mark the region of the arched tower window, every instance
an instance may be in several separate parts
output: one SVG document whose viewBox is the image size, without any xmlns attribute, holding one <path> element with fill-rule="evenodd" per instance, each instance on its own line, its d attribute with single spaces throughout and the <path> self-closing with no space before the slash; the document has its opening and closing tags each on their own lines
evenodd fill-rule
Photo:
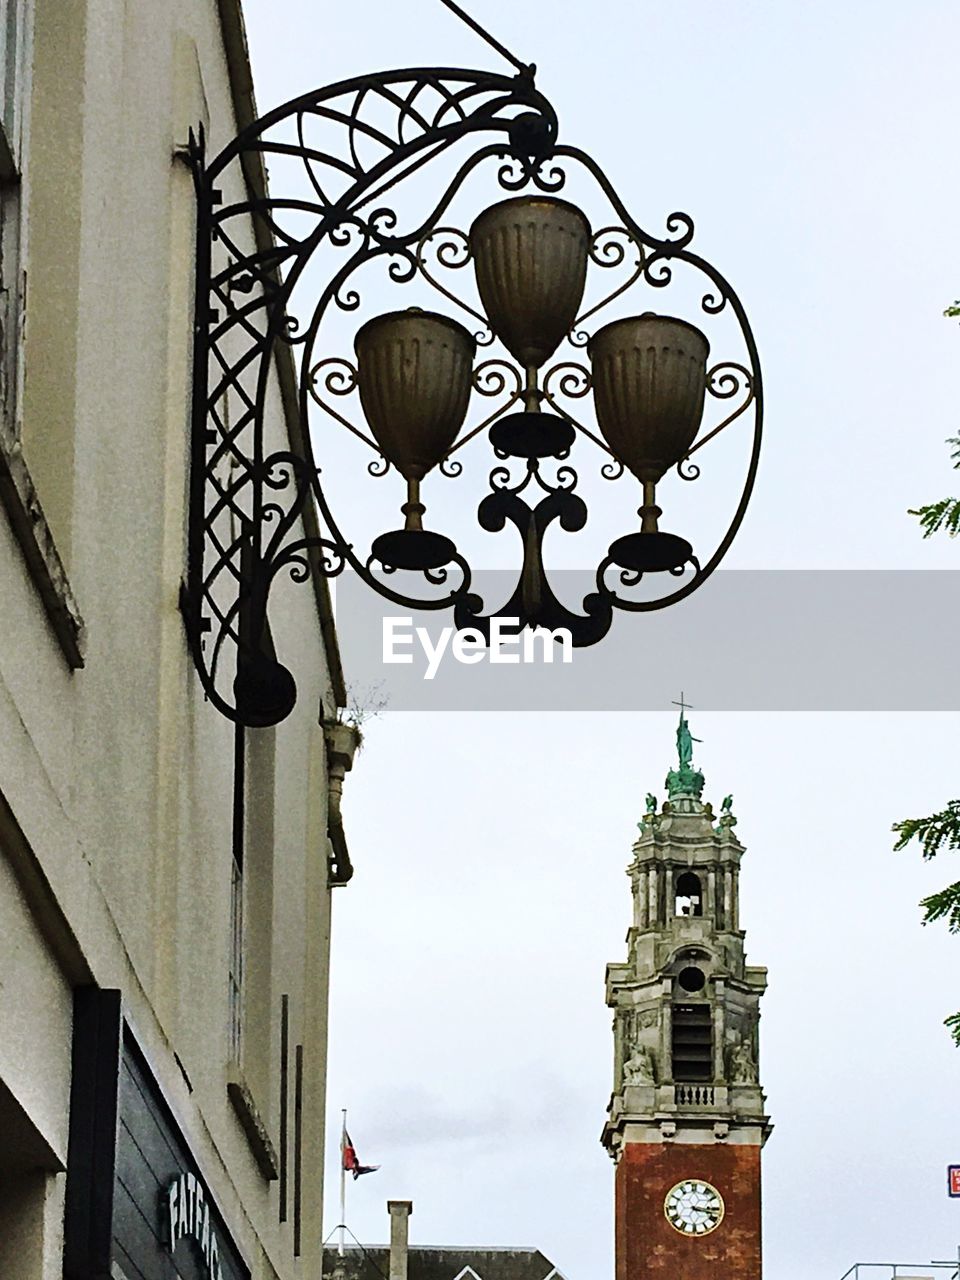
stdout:
<svg viewBox="0 0 960 1280">
<path fill-rule="evenodd" d="M 703 900 L 701 882 L 698 876 L 690 871 L 684 871 L 677 879 L 675 889 L 675 916 L 703 916 Z"/>
</svg>

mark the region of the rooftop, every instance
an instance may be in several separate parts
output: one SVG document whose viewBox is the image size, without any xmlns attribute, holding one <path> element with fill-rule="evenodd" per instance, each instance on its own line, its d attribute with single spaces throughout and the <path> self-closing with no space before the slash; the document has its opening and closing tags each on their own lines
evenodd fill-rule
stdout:
<svg viewBox="0 0 960 1280">
<path fill-rule="evenodd" d="M 558 1269 L 538 1250 L 527 1247 L 415 1246 L 408 1250 L 408 1280 L 565 1280 Z M 343 1257 L 339 1259 L 336 1247 L 324 1248 L 323 1277 L 332 1280 L 342 1264 L 342 1280 L 386 1280 L 389 1275 L 389 1248 L 385 1246 L 368 1246 L 349 1245 L 344 1247 Z"/>
</svg>

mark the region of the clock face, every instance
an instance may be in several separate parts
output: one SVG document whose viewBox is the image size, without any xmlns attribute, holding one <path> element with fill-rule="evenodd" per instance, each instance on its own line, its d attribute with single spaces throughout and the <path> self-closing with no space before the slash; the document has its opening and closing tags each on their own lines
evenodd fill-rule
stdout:
<svg viewBox="0 0 960 1280">
<path fill-rule="evenodd" d="M 664 1202 L 664 1213 L 671 1226 L 685 1236 L 704 1236 L 717 1228 L 724 1217 L 724 1203 L 719 1191 L 707 1182 L 699 1179 L 687 1179 L 677 1184 L 668 1192 Z"/>
</svg>

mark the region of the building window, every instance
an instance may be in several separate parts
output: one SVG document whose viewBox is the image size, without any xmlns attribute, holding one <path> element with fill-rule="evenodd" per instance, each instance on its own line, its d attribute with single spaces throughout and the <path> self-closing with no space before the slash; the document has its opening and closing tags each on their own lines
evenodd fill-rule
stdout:
<svg viewBox="0 0 960 1280">
<path fill-rule="evenodd" d="M 713 1079 L 713 1041 L 712 1008 L 708 1003 L 692 1004 L 675 1004 L 672 1009 L 672 1053 L 673 1079 L 678 1082 L 705 1082 Z"/>
<path fill-rule="evenodd" d="M 696 966 L 685 966 L 678 975 L 678 982 L 682 989 L 691 994 L 702 991 L 706 983 L 706 977 L 702 969 Z"/>
<path fill-rule="evenodd" d="M 77 320 L 74 308 L 79 295 L 81 110 L 85 43 L 85 5 L 64 5 L 61 0 L 0 0 L 0 482 L 0 498 L 54 633 L 71 668 L 83 667 L 84 625 L 67 577 L 72 527 Z M 24 325 L 27 268 L 30 275 L 30 325 Z"/>
</svg>

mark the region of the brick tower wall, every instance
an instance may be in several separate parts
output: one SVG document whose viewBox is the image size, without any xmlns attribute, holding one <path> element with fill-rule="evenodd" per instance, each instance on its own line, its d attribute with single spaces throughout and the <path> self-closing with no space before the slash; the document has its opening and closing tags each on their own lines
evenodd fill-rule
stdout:
<svg viewBox="0 0 960 1280">
<path fill-rule="evenodd" d="M 761 1280 L 761 1229 L 760 1146 L 730 1145 L 653 1144 L 628 1142 L 623 1149 L 616 1173 L 616 1280 Z M 702 1178 L 716 1187 L 724 1200 L 725 1214 L 720 1226 L 707 1236 L 688 1238 L 675 1231 L 664 1215 L 664 1197 L 675 1184 L 687 1178 Z"/>
</svg>

